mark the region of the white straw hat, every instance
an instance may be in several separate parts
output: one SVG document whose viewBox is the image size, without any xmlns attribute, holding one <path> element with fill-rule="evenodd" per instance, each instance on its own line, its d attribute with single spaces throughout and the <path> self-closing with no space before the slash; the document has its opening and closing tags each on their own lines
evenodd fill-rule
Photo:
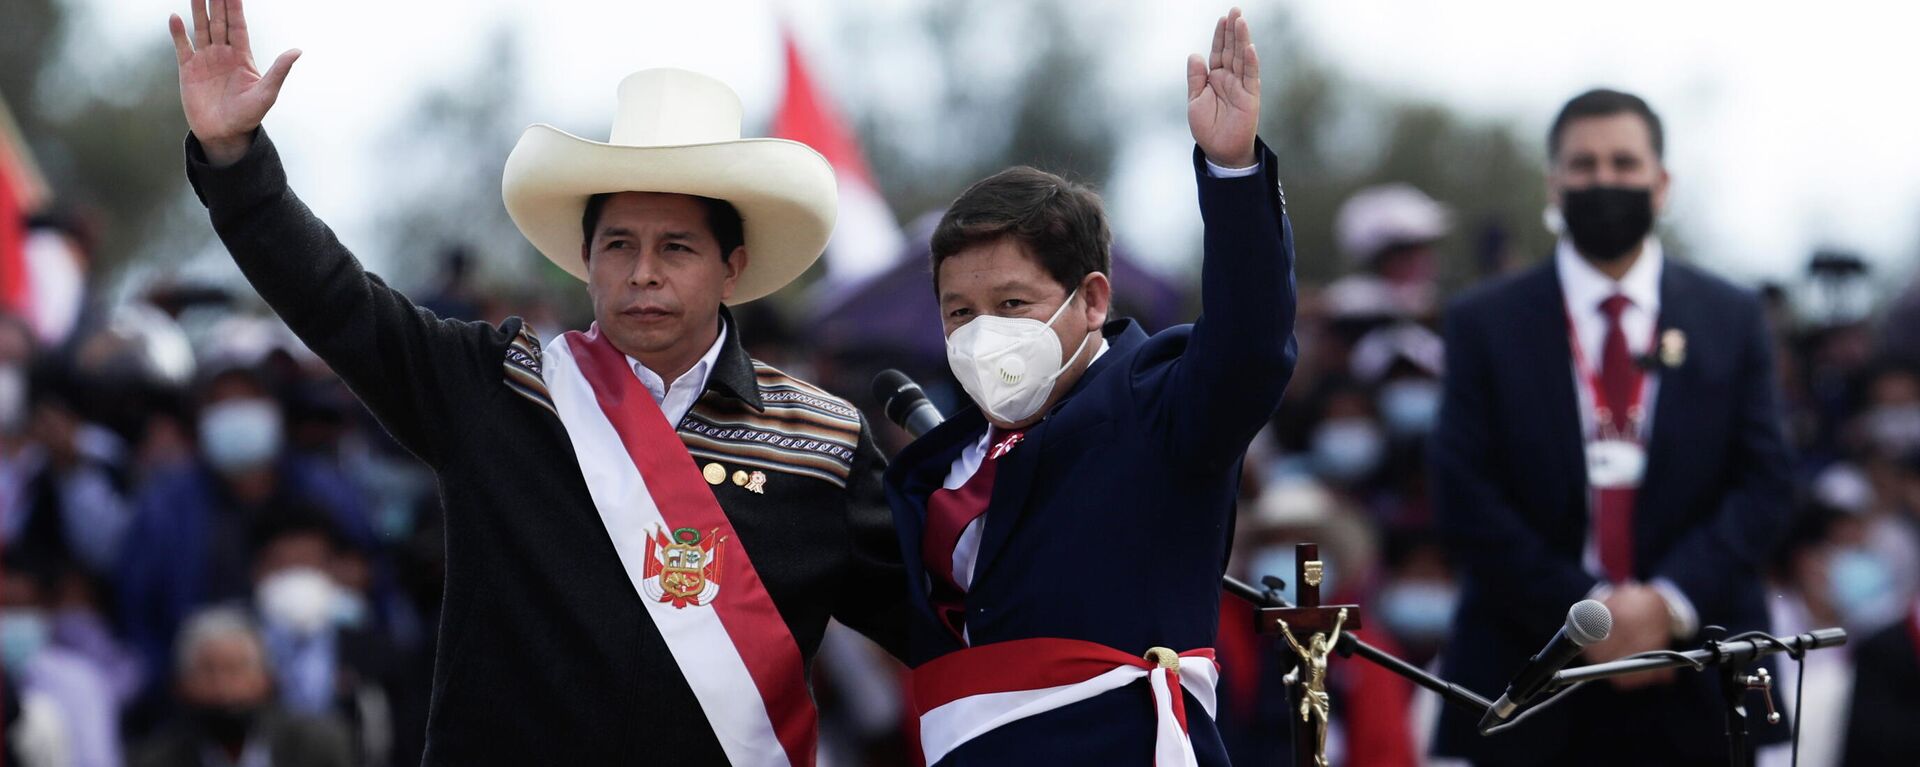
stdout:
<svg viewBox="0 0 1920 767">
<path fill-rule="evenodd" d="M 623 79 L 618 89 L 618 107 L 607 143 L 577 137 L 542 123 L 527 128 L 506 162 L 501 188 L 506 208 L 523 235 L 547 258 L 574 276 L 586 280 L 581 219 L 590 195 L 630 191 L 676 193 L 719 199 L 732 203 L 741 215 L 751 267 L 741 276 L 730 303 L 742 303 L 769 295 L 798 277 L 820 256 L 833 229 L 837 210 L 837 192 L 831 164 L 805 144 L 781 139 L 741 137 L 742 104 L 725 83 L 690 71 L 663 68 L 639 71 Z"/>
</svg>

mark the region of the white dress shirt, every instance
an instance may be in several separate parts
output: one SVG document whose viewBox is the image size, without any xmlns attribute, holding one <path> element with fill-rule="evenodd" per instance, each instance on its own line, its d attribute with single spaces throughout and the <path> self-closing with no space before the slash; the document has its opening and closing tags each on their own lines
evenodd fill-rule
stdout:
<svg viewBox="0 0 1920 767">
<path fill-rule="evenodd" d="M 648 391 L 667 419 L 669 426 L 676 429 L 706 388 L 707 381 L 723 348 L 727 327 L 723 318 L 717 338 L 706 352 L 694 365 L 668 385 L 661 376 L 630 355 L 626 358 L 632 370 Z"/>
<path fill-rule="evenodd" d="M 1637 358 L 1650 351 L 1660 306 L 1659 286 L 1664 266 L 1664 253 L 1657 238 L 1649 237 L 1645 241 L 1640 258 L 1618 282 L 1601 272 L 1577 253 L 1569 241 L 1562 240 L 1556 249 L 1555 260 L 1567 309 L 1589 374 L 1598 376 L 1609 322 L 1600 305 L 1615 293 L 1624 294 L 1630 303 L 1622 312 L 1620 322 L 1630 353 Z M 1591 394 L 1587 381 L 1579 381 L 1583 428 L 1589 436 L 1593 431 Z M 1652 399 L 1642 396 L 1646 415 L 1642 425 L 1642 436 L 1651 419 Z M 1655 376 L 1647 376 L 1649 384 L 1655 383 Z"/>
<path fill-rule="evenodd" d="M 1575 340 L 1587 369 L 1573 368 L 1582 433 L 1586 441 L 1592 441 L 1598 433 L 1589 376 L 1598 374 L 1609 322 L 1600 305 L 1617 292 L 1630 300 L 1619 320 L 1630 354 L 1639 359 L 1653 349 L 1660 305 L 1660 282 L 1664 267 L 1664 252 L 1658 239 L 1649 235 L 1637 261 L 1619 281 L 1607 276 L 1579 255 L 1569 240 L 1560 240 L 1554 258 Z M 1666 600 L 1675 636 L 1689 637 L 1697 627 L 1698 617 L 1689 599 L 1670 580 L 1658 579 L 1649 584 Z M 1597 537 L 1590 528 L 1582 556 L 1584 569 L 1602 580 L 1590 596 L 1601 598 L 1610 590 L 1599 558 Z M 1637 433 L 1643 445 L 1651 433 L 1658 376 L 1649 374 L 1644 378 L 1641 397 L 1642 415 Z"/>
</svg>

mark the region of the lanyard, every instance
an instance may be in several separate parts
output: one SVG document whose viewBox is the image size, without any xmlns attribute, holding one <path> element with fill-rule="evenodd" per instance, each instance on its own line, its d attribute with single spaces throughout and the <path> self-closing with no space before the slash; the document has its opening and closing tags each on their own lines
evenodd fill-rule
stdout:
<svg viewBox="0 0 1920 767">
<path fill-rule="evenodd" d="M 1642 405 L 1645 393 L 1646 370 L 1637 365 L 1633 367 L 1630 399 L 1623 403 L 1612 403 L 1608 401 L 1597 369 L 1588 365 L 1570 309 L 1563 304 L 1571 349 L 1573 355 L 1577 378 L 1586 388 L 1595 409 L 1595 431 L 1605 440 L 1610 429 L 1612 407 L 1622 407 L 1627 416 L 1628 425 L 1625 434 L 1612 435 L 1617 438 L 1637 442 L 1644 416 Z M 1658 339 L 1659 324 L 1656 316 L 1648 343 L 1650 350 Z"/>
</svg>

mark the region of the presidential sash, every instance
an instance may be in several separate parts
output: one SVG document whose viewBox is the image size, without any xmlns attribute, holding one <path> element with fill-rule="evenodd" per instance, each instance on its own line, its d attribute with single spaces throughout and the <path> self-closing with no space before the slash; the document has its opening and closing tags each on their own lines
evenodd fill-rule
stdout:
<svg viewBox="0 0 1920 767">
<path fill-rule="evenodd" d="M 1157 767 L 1192 767 L 1198 763 L 1189 734 L 1188 718 L 1182 690 L 1194 696 L 1209 718 L 1214 717 L 1219 670 L 1211 647 L 1181 652 L 1155 647 L 1141 657 L 1089 641 L 1058 638 L 1029 638 L 963 648 L 927 662 L 912 671 L 910 696 L 919 721 L 923 763 L 933 766 L 957 748 L 1000 727 L 1123 688 L 1144 677 L 1148 679 L 1155 719 L 1153 763 Z"/>
<path fill-rule="evenodd" d="M 806 682 L 804 661 L 797 645 L 718 502 L 677 433 L 619 352 L 595 328 L 587 333 L 569 332 L 545 346 L 542 373 L 556 412 L 565 427 L 590 494 L 626 572 L 689 685 L 730 762 L 735 765 L 813 765 L 818 719 Z"/>
</svg>

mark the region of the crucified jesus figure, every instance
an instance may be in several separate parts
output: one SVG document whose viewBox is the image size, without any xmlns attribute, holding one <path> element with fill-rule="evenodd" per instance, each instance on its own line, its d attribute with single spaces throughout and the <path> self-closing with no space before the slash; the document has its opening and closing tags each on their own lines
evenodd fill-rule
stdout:
<svg viewBox="0 0 1920 767">
<path fill-rule="evenodd" d="M 1278 621 L 1282 636 L 1302 659 L 1302 679 L 1303 691 L 1299 710 L 1303 722 L 1318 718 L 1315 754 L 1317 767 L 1328 767 L 1325 755 L 1326 738 L 1330 716 L 1330 698 L 1325 688 L 1328 655 L 1337 644 L 1348 611 L 1343 607 L 1337 614 L 1331 635 L 1317 632 L 1311 635 L 1307 646 L 1303 647 L 1297 640 L 1284 620 Z"/>
</svg>

